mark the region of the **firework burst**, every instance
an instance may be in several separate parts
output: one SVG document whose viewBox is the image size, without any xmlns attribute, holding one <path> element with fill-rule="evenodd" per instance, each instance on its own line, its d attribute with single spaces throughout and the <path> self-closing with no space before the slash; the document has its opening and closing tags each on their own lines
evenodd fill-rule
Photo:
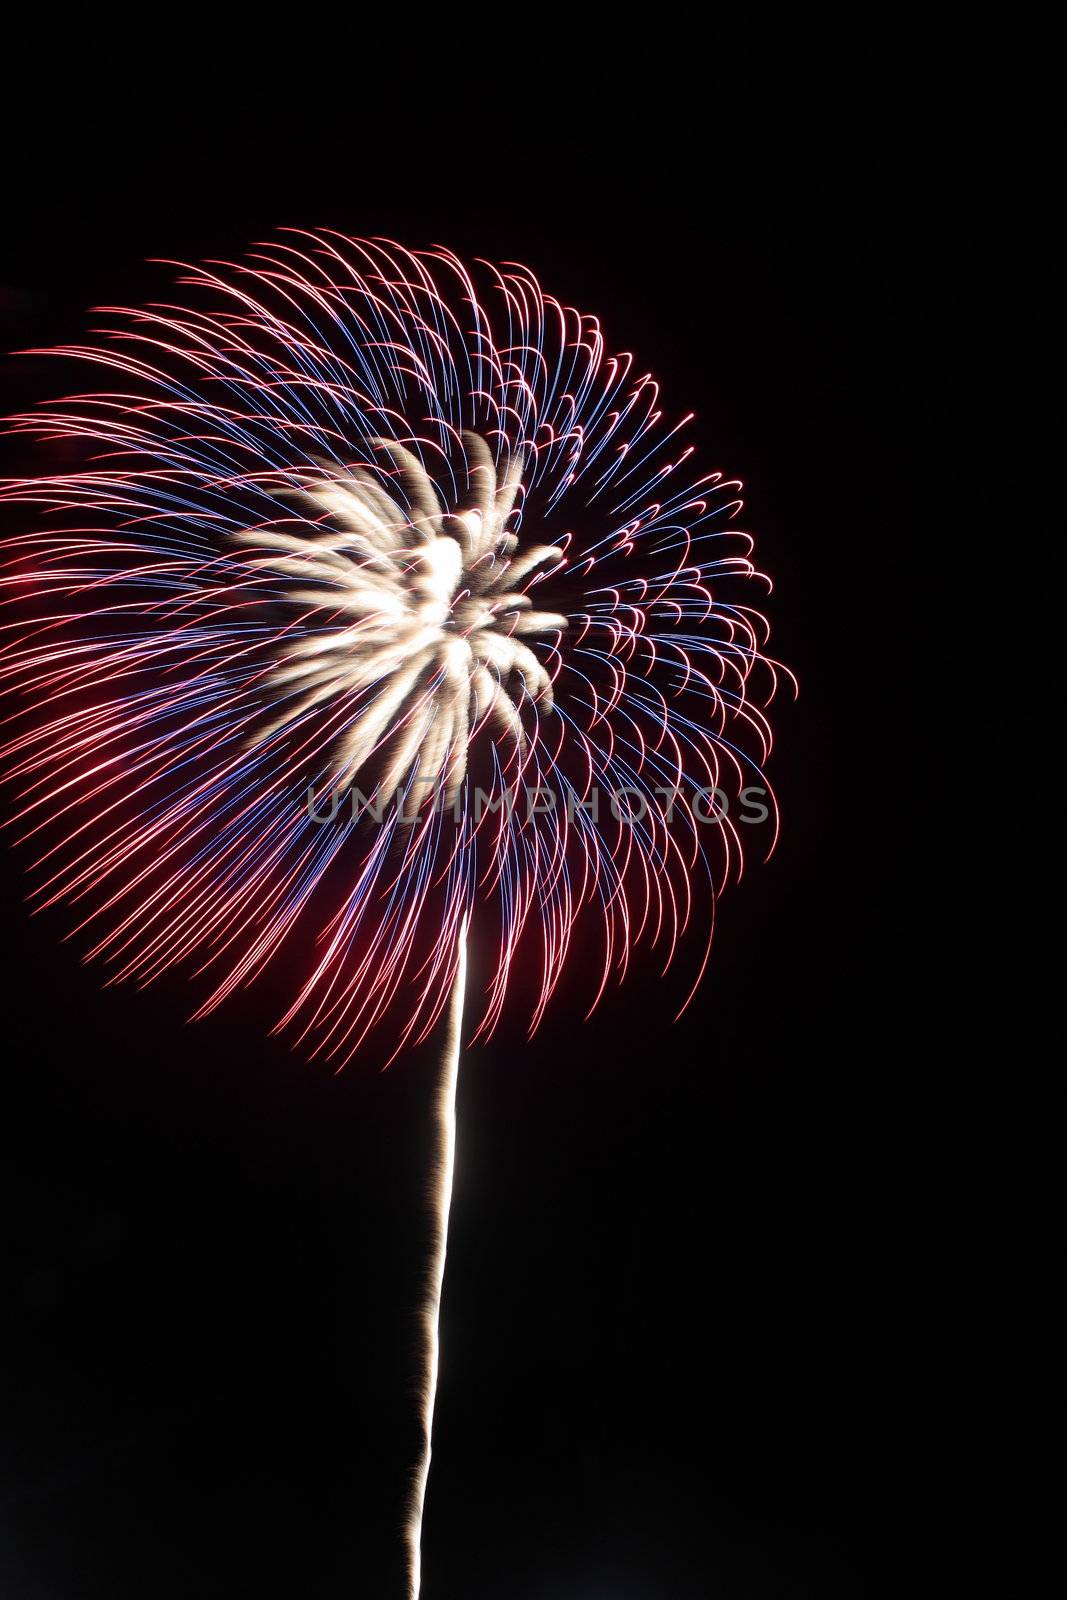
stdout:
<svg viewBox="0 0 1067 1600">
<path fill-rule="evenodd" d="M 99 338 L 58 352 L 102 370 L 110 385 L 46 405 L 12 424 L 74 457 L 73 470 L 3 483 L 6 502 L 45 513 L 9 544 L 5 584 L 14 608 L 1 666 L 17 697 L 5 765 L 21 791 L 14 827 L 36 852 L 35 904 L 71 904 L 84 951 L 140 985 L 180 965 L 202 986 L 199 1016 L 265 972 L 287 944 L 314 954 L 280 1026 L 343 1066 L 376 1021 L 392 1011 L 395 1048 L 428 1035 L 445 1008 L 457 963 L 458 932 L 475 909 L 487 976 L 475 1036 L 495 1025 L 518 962 L 534 986 L 531 1025 L 541 1020 L 583 916 L 595 961 L 591 1005 L 645 940 L 671 965 L 688 925 L 698 923 L 691 975 L 703 970 L 716 887 L 741 866 L 741 837 L 729 816 L 710 829 L 694 813 L 693 792 L 757 782 L 771 737 L 763 706 L 776 684 L 763 619 L 745 593 L 759 583 L 748 537 L 734 528 L 739 484 L 696 470 L 683 419 L 665 418 L 656 382 L 627 355 L 608 354 L 597 320 L 561 305 L 521 266 L 469 268 L 444 248 L 421 252 L 324 233 L 289 233 L 236 264 L 181 269 L 182 303 L 108 311 Z M 334 827 L 306 800 L 351 782 L 373 799 L 377 822 L 342 805 Z"/>
<path fill-rule="evenodd" d="M 597 320 L 560 304 L 521 266 L 466 265 L 450 252 L 291 230 L 236 263 L 180 268 L 181 302 L 106 311 L 94 342 L 57 351 L 105 374 L 106 383 L 10 420 L 14 429 L 63 454 L 65 470 L 0 483 L 0 501 L 32 521 L 8 542 L 0 677 L 12 691 L 4 764 L 18 794 L 13 830 L 32 851 L 34 905 L 66 904 L 86 957 L 106 963 L 110 980 L 145 984 L 180 966 L 199 987 L 197 1017 L 298 952 L 302 977 L 278 1026 L 341 1068 L 387 1016 L 392 1056 L 450 1015 L 440 1100 L 432 1266 L 424 1307 L 424 1444 L 408 1522 L 410 1592 L 417 1596 L 455 1139 L 455 1099 L 469 924 L 478 929 L 476 1037 L 490 1033 L 520 970 L 533 1030 L 546 1010 L 581 924 L 590 1010 L 644 942 L 670 966 L 695 922 L 689 995 L 707 962 L 716 891 L 743 859 L 733 818 L 701 802 L 755 783 L 775 811 L 761 777 L 778 668 L 766 654 L 767 624 L 748 596 L 764 585 L 736 519 L 740 484 L 697 468 L 686 426 L 664 414 L 657 383 L 626 354 L 609 354 Z"/>
</svg>

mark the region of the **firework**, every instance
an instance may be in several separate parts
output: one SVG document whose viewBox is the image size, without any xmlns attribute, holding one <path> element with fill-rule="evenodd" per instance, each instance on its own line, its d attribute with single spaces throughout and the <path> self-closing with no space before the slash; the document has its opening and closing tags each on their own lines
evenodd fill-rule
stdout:
<svg viewBox="0 0 1067 1600">
<path fill-rule="evenodd" d="M 728 811 L 710 826 L 700 798 L 758 784 L 771 739 L 765 708 L 777 684 L 748 536 L 735 527 L 740 484 L 697 469 L 685 418 L 668 418 L 655 381 L 626 354 L 609 354 L 597 320 L 560 304 L 521 266 L 466 265 L 450 252 L 291 230 L 236 263 L 179 268 L 180 302 L 105 311 L 94 341 L 57 352 L 103 372 L 105 384 L 12 419 L 13 428 L 63 452 L 64 470 L 0 485 L 0 498 L 35 515 L 10 541 L 3 582 L 10 608 L 0 672 L 13 693 L 5 765 L 18 790 L 14 831 L 33 851 L 35 905 L 67 904 L 85 957 L 105 963 L 109 980 L 146 984 L 177 966 L 198 986 L 197 1017 L 299 951 L 303 974 L 277 1027 L 342 1068 L 376 1026 L 387 1026 L 390 1056 L 427 1037 L 450 1009 L 433 1269 L 427 1297 L 426 1445 L 409 1528 L 413 1595 L 432 1421 L 468 925 L 478 930 L 475 1039 L 490 1034 L 519 973 L 533 1031 L 555 991 L 580 924 L 593 1007 L 644 943 L 669 967 L 682 948 L 691 954 L 682 1007 L 706 964 L 716 891 L 742 864 L 742 835 Z"/>
<path fill-rule="evenodd" d="M 400 465 L 408 509 L 385 496 L 370 473 L 357 469 L 345 478 L 311 478 L 305 497 L 332 517 L 343 532 L 313 538 L 253 530 L 236 536 L 255 547 L 269 542 L 279 553 L 262 559 L 268 570 L 315 587 L 291 589 L 290 598 L 337 620 L 285 648 L 281 663 L 267 678 L 266 689 L 276 689 L 283 709 L 257 736 L 259 740 L 295 722 L 313 706 L 370 691 L 369 703 L 337 736 L 331 788 L 359 776 L 390 737 L 394 744 L 374 787 L 378 811 L 416 770 L 423 803 L 441 794 L 454 805 L 466 774 L 471 733 L 490 717 L 523 748 L 522 718 L 507 685 L 521 683 L 519 693 L 552 708 L 552 683 L 542 663 L 519 636 L 566 629 L 564 615 L 531 610 L 531 600 L 515 586 L 542 564 L 561 560 L 556 546 L 537 546 L 515 558 L 516 536 L 505 531 L 521 476 L 522 457 L 512 458 L 498 487 L 494 460 L 483 438 L 467 434 L 469 480 L 476 485 L 476 506 L 446 516 L 428 474 L 412 452 L 388 440 L 370 441 Z"/>
</svg>

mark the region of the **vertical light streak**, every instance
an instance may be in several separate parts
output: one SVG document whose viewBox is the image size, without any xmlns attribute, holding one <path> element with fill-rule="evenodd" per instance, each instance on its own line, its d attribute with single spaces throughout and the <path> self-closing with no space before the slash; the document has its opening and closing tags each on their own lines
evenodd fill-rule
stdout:
<svg viewBox="0 0 1067 1600">
<path fill-rule="evenodd" d="M 455 1165 L 456 1133 L 456 1102 L 467 966 L 467 922 L 465 918 L 458 939 L 457 967 L 450 1000 L 440 1083 L 435 1103 L 434 1120 L 436 1141 L 431 1188 L 432 1218 L 431 1259 L 425 1298 L 420 1313 L 420 1326 L 424 1337 L 425 1371 L 422 1393 L 423 1452 L 415 1476 L 406 1531 L 408 1554 L 410 1600 L 419 1600 L 422 1577 L 422 1532 L 427 1486 L 432 1456 L 432 1436 L 440 1360 L 440 1316 Z"/>
</svg>

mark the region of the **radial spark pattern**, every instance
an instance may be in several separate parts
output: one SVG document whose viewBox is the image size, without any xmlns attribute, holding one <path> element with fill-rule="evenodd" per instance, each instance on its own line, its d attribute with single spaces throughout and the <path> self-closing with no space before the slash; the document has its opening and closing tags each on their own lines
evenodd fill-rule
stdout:
<svg viewBox="0 0 1067 1600">
<path fill-rule="evenodd" d="M 10 615 L 0 667 L 15 695 L 5 756 L 20 793 L 15 830 L 34 848 L 36 904 L 69 903 L 86 953 L 142 985 L 179 964 L 202 986 L 198 1016 L 270 969 L 295 986 L 283 1025 L 341 1066 L 387 1009 L 400 1019 L 390 1043 L 426 1036 L 446 1005 L 468 920 L 486 979 L 478 1030 L 491 1030 L 516 979 L 537 1025 L 581 923 L 593 1005 L 643 940 L 670 964 L 690 923 L 700 924 L 683 997 L 706 960 L 715 890 L 742 861 L 734 813 L 709 826 L 706 793 L 759 785 L 771 734 L 763 708 L 776 687 L 747 536 L 734 529 L 739 485 L 696 468 L 687 423 L 666 418 L 655 381 L 627 355 L 609 355 L 596 320 L 561 305 L 521 266 L 466 266 L 451 252 L 293 231 L 234 264 L 180 269 L 181 303 L 107 312 L 94 342 L 58 351 L 103 371 L 107 383 L 13 420 L 60 463 L 48 475 L 4 481 L 2 499 L 33 520 L 10 540 L 4 582 Z"/>
<path fill-rule="evenodd" d="M 512 457 L 499 488 L 493 456 L 480 436 L 468 434 L 467 478 L 476 488 L 476 505 L 446 516 L 429 475 L 409 449 L 387 440 L 370 441 L 400 465 L 409 512 L 385 495 L 370 473 L 357 469 L 344 478 L 311 478 L 305 498 L 334 519 L 341 532 L 313 537 L 254 531 L 237 536 L 254 547 L 268 544 L 279 553 L 262 559 L 264 567 L 292 581 L 291 602 L 334 611 L 336 626 L 307 634 L 289 647 L 266 683 L 277 690 L 284 707 L 257 737 L 265 739 L 324 701 L 372 690 L 375 696 L 337 740 L 330 783 L 334 794 L 362 775 L 391 734 L 396 745 L 382 763 L 375 787 L 376 811 L 393 799 L 399 786 L 417 769 L 417 802 L 455 805 L 465 776 L 471 734 L 489 717 L 523 750 L 521 714 L 507 687 L 516 683 L 545 710 L 552 709 L 552 683 L 543 665 L 519 636 L 565 630 L 566 616 L 531 609 L 531 599 L 516 586 L 537 568 L 561 560 L 557 547 L 543 544 L 516 555 L 517 537 L 505 531 L 521 478 L 522 456 Z"/>
</svg>

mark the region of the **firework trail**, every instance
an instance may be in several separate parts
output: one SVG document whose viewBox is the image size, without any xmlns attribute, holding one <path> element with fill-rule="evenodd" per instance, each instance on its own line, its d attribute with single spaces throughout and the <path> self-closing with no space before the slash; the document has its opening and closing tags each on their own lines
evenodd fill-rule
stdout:
<svg viewBox="0 0 1067 1600">
<path fill-rule="evenodd" d="M 341 1070 L 376 1027 L 387 1030 L 389 1060 L 449 1018 L 441 1117 L 442 1163 L 426 1330 L 425 1448 L 408 1528 L 413 1594 L 418 1594 L 419 1539 L 434 1401 L 467 930 L 476 913 L 483 961 L 472 1040 L 489 1036 L 515 989 L 538 1027 L 580 936 L 592 1010 L 641 944 L 658 953 L 664 973 L 684 949 L 683 1010 L 705 969 L 717 890 L 742 868 L 742 837 L 732 813 L 706 810 L 707 799 L 760 785 L 776 839 L 776 808 L 761 775 L 772 737 L 765 710 L 782 671 L 766 652 L 768 626 L 749 594 L 764 583 L 736 521 L 740 484 L 697 468 L 686 417 L 668 417 L 656 381 L 628 353 L 610 354 L 597 320 L 547 295 L 529 270 L 326 232 L 289 230 L 235 262 L 178 267 L 181 295 L 140 309 L 104 308 L 92 341 L 52 352 L 103 374 L 105 382 L 8 420 L 58 464 L 51 472 L 0 481 L 0 504 L 19 518 L 1 575 L 0 685 L 11 690 L 2 761 L 17 794 L 12 829 L 32 855 L 34 907 L 68 906 L 72 936 L 113 982 L 149 983 L 178 968 L 197 989 L 197 1018 L 259 980 L 285 987 L 296 955 L 300 974 L 276 1028 Z"/>
<path fill-rule="evenodd" d="M 425 1354 L 425 1373 L 422 1412 L 423 1454 L 416 1471 L 405 1535 L 409 1562 L 409 1592 L 413 1600 L 418 1600 L 421 1588 L 422 1551 L 421 1544 L 427 1485 L 432 1455 L 432 1436 L 440 1357 L 440 1318 L 454 1173 L 456 1138 L 456 1101 L 467 968 L 466 927 L 460 933 L 457 965 L 449 1011 L 447 1037 L 443 1048 L 442 1073 L 435 1112 L 437 1150 L 432 1183 L 433 1230 L 432 1255 L 426 1295 L 421 1314 Z"/>
</svg>

